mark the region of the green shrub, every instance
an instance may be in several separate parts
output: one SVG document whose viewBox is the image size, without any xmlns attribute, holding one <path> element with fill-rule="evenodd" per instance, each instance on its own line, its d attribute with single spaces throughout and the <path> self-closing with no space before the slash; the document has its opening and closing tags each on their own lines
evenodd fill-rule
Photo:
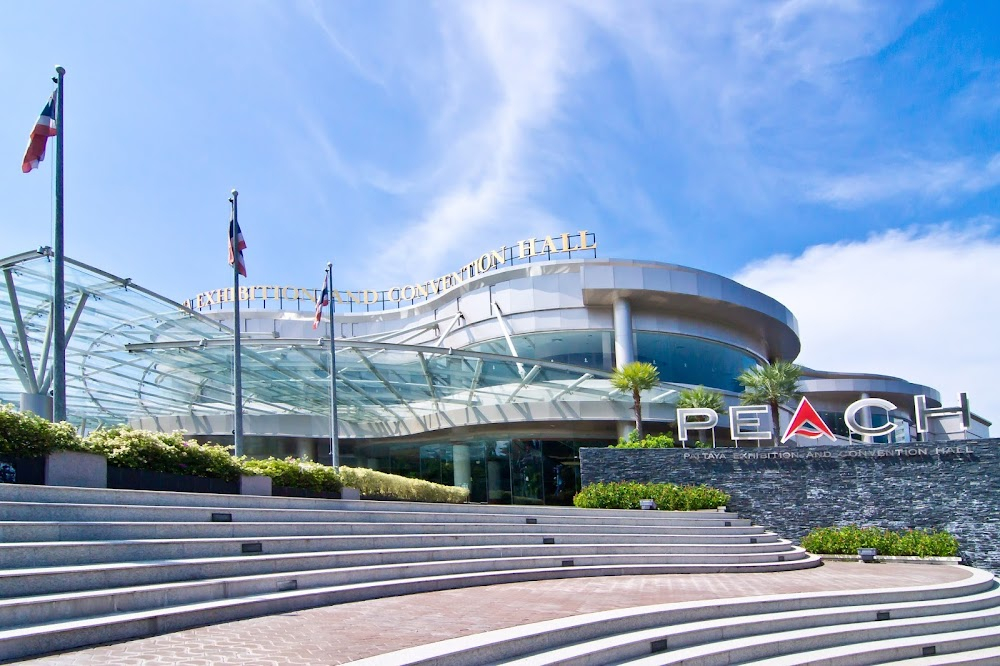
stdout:
<svg viewBox="0 0 1000 666">
<path fill-rule="evenodd" d="M 880 555 L 893 556 L 947 557 L 957 556 L 959 544 L 955 537 L 944 531 L 916 530 L 894 531 L 873 527 L 862 528 L 857 525 L 849 525 L 844 527 L 831 527 L 814 529 L 802 540 L 802 547 L 811 553 L 856 555 L 859 548 L 876 548 Z"/>
<path fill-rule="evenodd" d="M 233 480 L 238 478 L 242 470 L 241 461 L 231 456 L 230 447 L 211 444 L 199 444 L 193 441 L 185 441 L 181 432 L 159 433 L 134 429 L 128 426 L 116 426 L 109 429 L 100 429 L 90 434 L 85 441 L 85 449 L 106 456 L 109 465 L 130 468 Z"/>
<path fill-rule="evenodd" d="M 408 478 L 363 468 L 354 468 L 342 466 L 339 471 L 344 486 L 356 488 L 363 495 L 391 499 L 433 502 L 462 503 L 468 501 L 469 489 L 443 485 L 422 480 Z"/>
<path fill-rule="evenodd" d="M 729 495 L 723 491 L 706 486 L 679 486 L 675 484 L 665 484 L 626 482 L 614 482 L 610 483 L 596 483 L 585 486 L 574 498 L 574 506 L 587 508 L 640 509 L 640 499 L 653 499 L 660 510 L 692 510 L 714 508 L 728 503 Z"/>
<path fill-rule="evenodd" d="M 15 457 L 33 457 L 42 456 L 57 450 L 83 450 L 83 444 L 74 427 L 68 422 L 54 423 L 32 413 L 16 411 L 12 405 L 0 405 L 0 455 L 7 455 Z"/>
<path fill-rule="evenodd" d="M 242 464 L 244 474 L 253 475 L 261 475 L 270 477 L 274 485 L 312 490 L 318 492 L 339 492 L 342 487 L 342 479 L 335 468 L 314 462 L 289 458 L 282 460 L 271 457 L 265 460 L 243 459 Z"/>
<path fill-rule="evenodd" d="M 627 437 L 619 438 L 618 445 L 613 445 L 609 448 L 634 449 L 661 448 L 673 448 L 675 445 L 672 435 L 668 434 L 654 435 L 650 434 L 645 436 L 640 440 L 638 436 L 638 431 L 632 430 Z"/>
</svg>

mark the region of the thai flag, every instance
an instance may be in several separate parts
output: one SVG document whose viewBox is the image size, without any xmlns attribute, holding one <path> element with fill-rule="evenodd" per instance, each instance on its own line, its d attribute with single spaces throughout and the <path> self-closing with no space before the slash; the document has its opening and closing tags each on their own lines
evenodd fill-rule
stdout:
<svg viewBox="0 0 1000 666">
<path fill-rule="evenodd" d="M 231 219 L 229 227 L 229 264 L 234 265 L 234 253 L 238 262 L 237 267 L 238 273 L 244 277 L 247 277 L 246 267 L 243 255 L 243 251 L 247 246 L 238 223 Z M 233 229 L 235 223 L 236 249 L 235 254 L 233 247 Z"/>
<path fill-rule="evenodd" d="M 55 108 L 56 91 L 53 91 L 52 95 L 42 111 L 31 132 L 28 145 L 22 163 L 22 172 L 27 173 L 34 169 L 38 168 L 40 162 L 44 160 L 47 138 L 56 135 Z"/>
<path fill-rule="evenodd" d="M 325 279 L 323 288 L 320 296 L 317 300 L 314 321 L 312 326 L 313 330 L 317 329 L 321 321 L 323 312 L 323 308 L 329 304 L 329 297 L 330 299 L 328 280 Z"/>
</svg>

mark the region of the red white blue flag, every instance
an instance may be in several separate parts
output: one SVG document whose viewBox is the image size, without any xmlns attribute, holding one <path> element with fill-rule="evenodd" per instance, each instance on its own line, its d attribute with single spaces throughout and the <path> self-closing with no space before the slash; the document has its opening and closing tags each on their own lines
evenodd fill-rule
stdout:
<svg viewBox="0 0 1000 666">
<path fill-rule="evenodd" d="M 30 134 L 29 142 L 22 163 L 22 172 L 27 173 L 34 169 L 38 168 L 40 162 L 43 161 L 48 137 L 56 135 L 55 104 L 56 93 L 54 90 L 52 95 L 43 109 Z"/>
<path fill-rule="evenodd" d="M 240 275 L 246 277 L 247 275 L 245 262 L 243 256 L 243 251 L 247 246 L 238 223 L 235 220 L 231 219 L 229 227 L 229 264 L 233 265 L 235 260 L 237 263 L 237 269 Z M 233 243 L 234 233 L 234 223 L 235 229 L 236 248 L 234 253 Z"/>
<path fill-rule="evenodd" d="M 317 329 L 321 321 L 323 312 L 323 308 L 329 304 L 329 297 L 330 299 L 328 280 L 324 277 L 324 285 L 320 296 L 317 300 L 314 321 L 312 326 L 313 330 Z"/>
</svg>

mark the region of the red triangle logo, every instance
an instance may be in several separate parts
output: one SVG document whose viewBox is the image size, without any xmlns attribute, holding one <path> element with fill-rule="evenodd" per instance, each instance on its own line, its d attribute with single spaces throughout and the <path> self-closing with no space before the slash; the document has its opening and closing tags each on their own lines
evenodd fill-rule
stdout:
<svg viewBox="0 0 1000 666">
<path fill-rule="evenodd" d="M 816 439 L 825 436 L 836 442 L 835 437 L 830 429 L 821 418 L 807 399 L 803 396 L 781 440 L 782 444 L 793 436 L 798 435 L 811 439 Z"/>
</svg>

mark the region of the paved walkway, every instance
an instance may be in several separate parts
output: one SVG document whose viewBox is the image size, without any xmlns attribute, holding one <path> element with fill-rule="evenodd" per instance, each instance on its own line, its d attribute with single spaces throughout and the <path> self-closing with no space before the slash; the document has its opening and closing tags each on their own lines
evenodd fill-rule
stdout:
<svg viewBox="0 0 1000 666">
<path fill-rule="evenodd" d="M 707 574 L 605 577 L 541 581 L 442 591 L 357 602 L 227 623 L 122 643 L 78 650 L 23 662 L 32 666 L 55 665 L 125 665 L 168 664 L 176 666 L 212 666 L 216 664 L 237 664 L 249 666 L 338 664 L 399 649 L 480 632 L 585 613 L 652 604 L 772 594 L 928 585 L 963 579 L 969 574 L 959 567 L 905 564 L 869 564 L 830 562 L 819 568 L 796 571 L 752 574 Z"/>
</svg>

